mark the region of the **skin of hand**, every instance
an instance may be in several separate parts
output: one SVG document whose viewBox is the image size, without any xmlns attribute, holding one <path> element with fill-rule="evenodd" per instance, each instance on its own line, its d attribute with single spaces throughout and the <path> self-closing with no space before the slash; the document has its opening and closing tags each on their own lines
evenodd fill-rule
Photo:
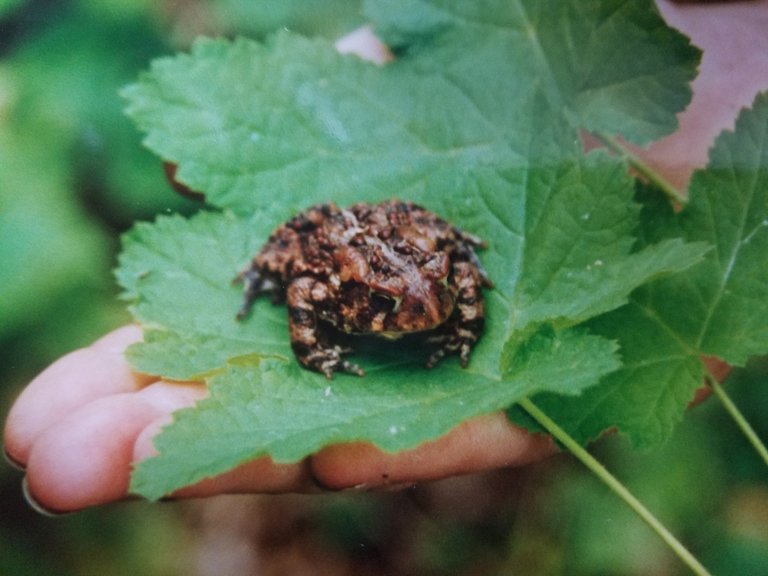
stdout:
<svg viewBox="0 0 768 576">
<path fill-rule="evenodd" d="M 155 453 L 151 438 L 170 420 L 172 412 L 207 396 L 204 384 L 169 382 L 131 371 L 124 354 L 126 347 L 142 338 L 137 326 L 127 326 L 110 333 L 90 346 L 65 355 L 40 374 L 21 393 L 6 419 L 3 450 L 10 461 L 26 471 L 24 486 L 30 502 L 44 512 L 63 513 L 127 498 L 132 464 Z M 503 467 L 524 465 L 551 455 L 556 449 L 548 437 L 532 435 L 510 424 L 501 412 L 466 421 L 443 437 L 398 454 L 386 454 L 362 442 L 330 446 L 296 464 L 275 464 L 265 457 L 173 493 L 174 498 L 209 496 L 224 493 L 269 493 L 389 487 Z M 670 24 L 682 30 L 705 52 L 699 77 L 694 83 L 694 101 L 680 117 L 680 130 L 640 152 L 646 161 L 674 183 L 685 186 L 693 169 L 706 164 L 706 152 L 720 130 L 731 127 L 740 107 L 749 105 L 757 92 L 768 87 L 768 62 L 759 55 L 768 53 L 768 3 L 756 2 L 732 5 L 681 6 L 666 2 L 658 4 Z M 385 62 L 390 56 L 365 30 L 356 39 L 339 41 L 340 51 L 361 53 L 377 62 Z M 728 367 L 715 365 L 716 375 L 722 376 Z"/>
</svg>

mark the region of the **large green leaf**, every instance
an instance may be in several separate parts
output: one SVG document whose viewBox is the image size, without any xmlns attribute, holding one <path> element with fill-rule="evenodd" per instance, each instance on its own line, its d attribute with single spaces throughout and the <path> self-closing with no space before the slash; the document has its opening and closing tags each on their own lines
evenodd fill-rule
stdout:
<svg viewBox="0 0 768 576">
<path fill-rule="evenodd" d="M 578 394 L 618 367 L 613 342 L 575 326 L 625 304 L 634 288 L 660 276 L 684 269 L 701 259 L 707 247 L 670 238 L 637 250 L 634 234 L 641 212 L 633 202 L 634 184 L 622 162 L 601 152 L 582 155 L 574 126 L 536 82 L 523 82 L 510 93 L 508 81 L 485 85 L 483 97 L 467 92 L 467 80 L 451 69 L 450 54 L 436 45 L 428 68 L 423 62 L 428 49 L 381 67 L 336 54 L 329 42 L 282 33 L 265 42 L 200 40 L 189 54 L 160 60 L 127 91 L 130 114 L 147 133 L 146 144 L 163 158 L 179 165 L 178 177 L 225 211 L 191 218 L 162 218 L 127 235 L 118 276 L 134 313 L 146 329 L 146 341 L 130 350 L 136 368 L 175 379 L 208 378 L 212 397 L 185 413 L 157 439 L 160 454 L 137 467 L 134 489 L 152 498 L 265 453 L 285 462 L 300 459 L 327 443 L 364 439 L 390 451 L 404 449 L 440 435 L 467 418 L 506 407 L 524 397 L 535 393 Z M 373 201 L 394 196 L 414 200 L 489 242 L 479 255 L 495 286 L 486 292 L 486 328 L 466 371 L 451 358 L 432 370 L 423 369 L 424 355 L 407 343 L 354 342 L 367 375 L 363 380 L 340 374 L 330 385 L 319 375 L 299 368 L 290 350 L 285 309 L 260 301 L 247 321 L 234 320 L 242 296 L 231 281 L 276 226 L 294 212 L 318 201 Z M 480 36 L 466 22 L 467 50 L 476 50 L 476 68 L 503 71 L 511 55 L 483 53 Z M 525 51 L 513 56 L 522 69 L 544 67 L 538 73 L 550 73 L 543 59 L 531 63 Z M 676 94 L 684 99 L 689 90 L 681 83 Z"/>
</svg>

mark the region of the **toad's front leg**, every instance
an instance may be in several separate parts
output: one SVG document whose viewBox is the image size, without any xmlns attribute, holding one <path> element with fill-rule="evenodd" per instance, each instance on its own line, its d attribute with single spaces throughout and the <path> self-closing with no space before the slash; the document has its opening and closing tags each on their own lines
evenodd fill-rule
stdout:
<svg viewBox="0 0 768 576">
<path fill-rule="evenodd" d="M 293 351 L 300 363 L 309 369 L 323 373 L 329 380 L 338 371 L 364 376 L 364 371 L 360 367 L 343 359 L 341 355 L 348 354 L 352 350 L 336 345 L 329 344 L 319 324 L 318 309 L 328 302 L 331 296 L 328 286 L 310 276 L 302 276 L 291 281 L 287 289 L 286 296 L 289 318 L 290 339 Z"/>
</svg>

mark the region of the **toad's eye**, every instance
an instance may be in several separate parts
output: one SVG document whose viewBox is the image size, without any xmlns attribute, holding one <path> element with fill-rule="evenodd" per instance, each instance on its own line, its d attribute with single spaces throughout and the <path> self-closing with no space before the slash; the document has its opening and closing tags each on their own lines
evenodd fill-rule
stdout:
<svg viewBox="0 0 768 576">
<path fill-rule="evenodd" d="M 370 297 L 370 305 L 373 311 L 377 313 L 380 312 L 397 312 L 401 304 L 402 298 L 394 297 L 393 296 L 377 292 L 371 292 Z"/>
</svg>

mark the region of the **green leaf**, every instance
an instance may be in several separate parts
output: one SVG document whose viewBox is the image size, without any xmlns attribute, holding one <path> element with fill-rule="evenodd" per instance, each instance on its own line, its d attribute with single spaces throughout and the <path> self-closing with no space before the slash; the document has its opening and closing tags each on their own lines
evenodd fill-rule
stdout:
<svg viewBox="0 0 768 576">
<path fill-rule="evenodd" d="M 516 297 L 512 306 L 515 311 L 514 329 L 521 330 L 530 324 L 555 319 L 571 325 L 624 305 L 631 290 L 657 275 L 683 269 L 700 258 L 708 249 L 704 243 L 684 245 L 678 241 L 670 240 L 648 247 L 643 251 L 631 253 L 639 208 L 633 202 L 633 183 L 623 164 L 596 151 L 577 161 L 561 162 L 557 169 L 530 170 L 525 198 L 524 239 Z M 515 258 L 511 253 L 505 258 Z"/>
<path fill-rule="evenodd" d="M 582 155 L 574 128 L 532 82 L 508 94 L 506 81 L 487 85 L 481 99 L 446 62 L 427 70 L 419 58 L 406 56 L 382 68 L 337 53 L 328 42 L 281 33 L 263 44 L 247 41 L 200 40 L 190 54 L 160 60 L 126 92 L 129 113 L 146 132 L 146 145 L 180 167 L 176 176 L 226 211 L 189 218 L 162 218 L 127 235 L 118 275 L 134 314 L 147 329 L 147 340 L 129 351 L 138 369 L 175 379 L 208 378 L 212 397 L 185 413 L 157 439 L 160 455 L 138 468 L 133 489 L 154 497 L 262 454 L 291 462 L 328 443 L 364 439 L 390 450 L 402 450 L 440 435 L 467 418 L 503 408 L 533 393 L 578 394 L 618 367 L 612 342 L 575 326 L 626 303 L 631 292 L 644 283 L 699 262 L 706 248 L 672 239 L 635 249 L 639 210 L 633 202 L 634 185 L 623 162 L 599 152 Z M 234 320 L 242 297 L 232 281 L 275 227 L 296 211 L 329 199 L 343 204 L 394 197 L 414 200 L 489 242 L 479 255 L 495 286 L 486 292 L 486 328 L 466 371 L 458 368 L 454 358 L 427 372 L 420 346 L 355 340 L 356 357 L 367 371 L 364 381 L 340 374 L 329 387 L 323 376 L 300 369 L 290 350 L 285 309 L 260 300 L 246 322 Z M 508 58 L 479 51 L 481 68 L 496 69 Z"/>
<path fill-rule="evenodd" d="M 415 58 L 417 65 L 425 69 L 439 71 L 458 85 L 474 101 L 494 108 L 502 126 L 514 129 L 515 106 L 498 106 L 497 95 L 505 94 L 504 102 L 514 101 L 517 95 L 534 87 L 539 88 L 555 110 L 565 108 L 575 126 L 621 136 L 643 145 L 672 131 L 677 127 L 676 114 L 684 109 L 691 97 L 689 84 L 695 76 L 701 53 L 681 34 L 666 26 L 652 1 L 599 0 L 586 3 L 578 0 L 525 0 L 513 2 L 490 0 L 469 3 L 458 0 L 404 0 L 377 2 L 368 0 L 365 10 L 386 40 Z"/>
<path fill-rule="evenodd" d="M 160 156 L 180 165 L 176 177 L 194 189 L 204 190 L 210 203 L 243 212 L 270 205 L 276 196 L 294 210 L 306 207 L 308 191 L 317 198 L 335 198 L 339 203 L 397 194 L 406 198 L 420 192 L 428 175 L 449 166 L 515 165 L 525 159 L 493 132 L 493 128 L 457 89 L 438 76 L 422 76 L 401 65 L 378 68 L 351 56 L 340 56 L 329 42 L 281 33 L 265 45 L 247 41 L 201 40 L 195 43 L 191 55 L 156 61 L 140 82 L 123 91 L 130 103 L 127 111 L 147 133 L 145 143 Z M 434 95 L 440 98 L 440 107 L 425 106 Z M 521 145 L 530 128 L 521 127 Z"/>
<path fill-rule="evenodd" d="M 743 366 L 749 357 L 768 350 L 768 268 L 765 263 L 768 252 L 768 94 L 762 93 L 756 98 L 752 108 L 743 110 L 737 119 L 735 131 L 721 133 L 711 151 L 707 168 L 694 174 L 690 187 L 690 202 L 668 235 L 681 235 L 691 240 L 708 242 L 715 247 L 704 263 L 690 270 L 686 275 L 662 284 L 652 291 L 651 301 L 647 304 L 691 349 L 707 355 L 717 356 L 732 364 Z M 665 299 L 655 298 L 655 292 L 664 290 Z"/>
<path fill-rule="evenodd" d="M 652 313 L 638 305 L 633 296 L 633 302 L 588 324 L 595 333 L 617 340 L 620 344 L 622 368 L 604 377 L 600 384 L 584 392 L 582 396 L 564 402 L 561 397 L 547 394 L 535 397 L 534 403 L 579 442 L 584 443 L 597 438 L 608 429 L 615 428 L 629 437 L 633 444 L 640 448 L 657 447 L 665 441 L 682 418 L 695 390 L 703 384 L 703 369 L 700 358 L 663 327 Z M 535 429 L 533 424 L 515 409 L 509 413 L 515 421 Z"/>
<path fill-rule="evenodd" d="M 176 379 L 193 379 L 222 368 L 228 360 L 248 355 L 293 357 L 287 342 L 285 310 L 260 300 L 253 314 L 257 321 L 237 322 L 235 316 L 242 299 L 242 288 L 231 283 L 236 275 L 265 241 L 271 226 L 259 222 L 264 216 L 248 220 L 240 219 L 230 214 L 202 213 L 189 221 L 177 216 L 161 218 L 153 225 L 141 223 L 125 236 L 117 277 L 124 290 L 124 297 L 132 302 L 131 313 L 148 329 L 144 343 L 130 349 L 130 357 L 139 370 Z"/>
<path fill-rule="evenodd" d="M 515 269 L 543 276 L 545 267 L 557 276 L 560 263 L 529 261 L 512 241 L 504 211 L 492 202 L 503 199 L 502 178 L 488 174 L 474 182 L 474 191 L 482 201 L 464 205 L 466 223 L 477 223 L 472 229 L 493 230 L 491 247 L 483 253 L 485 265 L 498 286 L 486 295 L 488 326 L 475 352 L 469 370 L 460 370 L 452 360 L 427 372 L 418 346 L 373 342 L 361 348 L 356 356 L 368 373 L 364 381 L 339 375 L 332 384 L 335 403 L 322 412 L 296 420 L 302 406 L 285 406 L 286 398 L 304 402 L 329 386 L 320 375 L 299 368 L 290 349 L 285 308 L 259 300 L 249 321 L 239 323 L 234 317 L 243 296 L 230 282 L 271 231 L 273 214 L 259 213 L 252 217 L 204 213 L 188 220 L 177 217 L 162 217 L 153 225 L 140 225 L 126 237 L 118 277 L 133 305 L 131 310 L 148 330 L 145 343 L 132 347 L 129 354 L 137 369 L 179 379 L 210 377 L 212 398 L 179 418 L 183 428 L 169 427 L 158 440 L 162 455 L 139 468 L 134 489 L 151 498 L 264 453 L 283 460 L 297 459 L 330 442 L 366 439 L 390 450 L 404 449 L 439 435 L 469 417 L 505 407 L 532 392 L 578 393 L 618 366 L 611 341 L 567 328 L 558 309 L 558 330 L 542 330 L 529 323 L 524 335 L 516 334 L 514 324 L 515 303 L 527 299 Z M 608 170 L 622 176 L 604 191 L 602 206 L 596 207 L 584 230 L 573 229 L 570 236 L 587 248 L 591 236 L 594 250 L 615 243 L 630 250 L 625 235 L 595 230 L 607 206 L 636 215 L 636 209 L 627 204 L 624 173 Z M 561 206 L 559 202 L 542 203 L 541 194 L 568 200 L 567 189 L 581 195 L 583 187 L 574 185 L 574 171 L 566 171 L 570 178 L 528 191 L 529 204 L 540 208 L 521 215 L 523 229 Z M 365 414 L 374 421 L 381 406 L 386 405 L 387 428 L 362 426 Z M 689 264 L 700 251 L 688 246 L 678 249 L 677 266 Z M 609 299 L 623 300 L 632 288 L 619 281 Z M 588 301 L 591 283 L 570 293 Z M 391 438 L 389 427 L 408 429 L 408 433 Z M 515 332 L 515 346 L 503 347 L 506 339 Z M 590 158 L 590 162 L 611 161 L 602 154 Z M 195 439 L 173 440 L 194 430 Z M 242 405 L 240 394 L 258 399 Z M 231 436 L 236 433 L 251 439 L 244 443 Z M 564 212 L 565 222 L 575 220 Z M 653 271 L 659 273 L 669 261 Z M 427 419 L 421 411 L 434 413 Z M 539 242 L 555 242 L 544 237 Z"/>
<path fill-rule="evenodd" d="M 678 235 L 693 241 L 703 241 L 715 247 L 702 262 L 683 273 L 659 280 L 636 291 L 629 305 L 590 323 L 595 332 L 620 341 L 624 366 L 574 402 L 562 403 L 556 398 L 537 398 L 536 402 L 554 418 L 569 425 L 569 431 L 582 440 L 593 438 L 609 427 L 619 427 L 638 447 L 656 446 L 665 439 L 682 416 L 696 389 L 702 386 L 705 373 L 701 355 L 716 356 L 734 365 L 744 365 L 748 358 L 768 350 L 768 268 L 765 264 L 768 251 L 768 94 L 758 95 L 752 109 L 744 110 L 737 119 L 735 132 L 723 132 L 711 151 L 708 167 L 696 172 L 689 187 L 690 203 L 676 216 L 658 196 L 646 196 L 642 230 L 647 242 Z"/>
<path fill-rule="evenodd" d="M 294 462 L 328 444 L 358 440 L 372 441 L 384 450 L 397 451 L 412 447 L 443 434 L 467 418 L 499 409 L 535 390 L 550 389 L 569 394 L 577 393 L 604 373 L 617 367 L 613 344 L 601 338 L 570 330 L 557 336 L 550 334 L 535 336 L 520 355 L 521 361 L 502 380 L 452 366 L 440 371 L 440 376 L 425 378 L 423 368 L 410 357 L 404 360 L 402 351 L 391 351 L 387 360 L 376 370 L 370 370 L 363 385 L 356 378 L 338 378 L 328 384 L 291 361 L 265 359 L 256 365 L 232 366 L 209 381 L 211 397 L 202 401 L 194 408 L 177 412 L 174 425 L 162 433 L 156 443 L 161 455 L 141 462 L 134 474 L 131 490 L 154 500 L 177 488 L 216 474 L 257 457 L 267 455 L 277 462 Z"/>
</svg>

